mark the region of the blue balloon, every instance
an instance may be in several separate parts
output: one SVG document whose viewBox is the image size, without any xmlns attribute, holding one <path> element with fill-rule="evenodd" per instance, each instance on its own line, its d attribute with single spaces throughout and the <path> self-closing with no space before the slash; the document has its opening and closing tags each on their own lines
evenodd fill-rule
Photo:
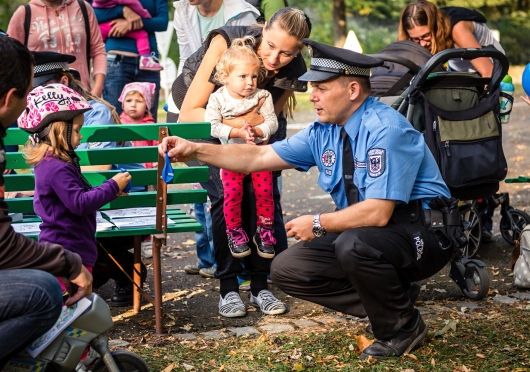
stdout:
<svg viewBox="0 0 530 372">
<path fill-rule="evenodd" d="M 529 97 L 530 95 L 530 63 L 528 64 L 527 64 L 523 72 L 522 77 L 522 86 L 525 92 Z"/>
</svg>

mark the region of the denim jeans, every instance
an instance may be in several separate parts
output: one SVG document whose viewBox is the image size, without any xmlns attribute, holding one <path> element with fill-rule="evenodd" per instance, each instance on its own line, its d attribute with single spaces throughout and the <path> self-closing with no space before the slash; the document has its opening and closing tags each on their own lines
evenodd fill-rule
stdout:
<svg viewBox="0 0 530 372">
<path fill-rule="evenodd" d="M 54 325 L 60 314 L 62 306 L 62 295 L 59 283 L 53 275 L 39 270 L 23 269 L 15 270 L 0 270 L 0 370 L 11 357 L 42 335 Z"/>
<path fill-rule="evenodd" d="M 150 82 L 156 84 L 156 89 L 151 101 L 152 103 L 150 110 L 155 122 L 157 122 L 157 116 L 160 86 L 160 73 L 158 72 L 139 69 L 139 57 L 132 57 L 121 55 L 117 55 L 115 59 L 107 58 L 107 73 L 104 84 L 103 97 L 106 100 L 116 108 L 118 114 L 122 114 L 122 103 L 118 100 L 125 85 L 134 82 Z"/>
<path fill-rule="evenodd" d="M 217 268 L 215 261 L 212 228 L 212 222 L 210 210 L 211 202 L 205 203 L 198 203 L 194 205 L 195 215 L 196 220 L 203 226 L 203 231 L 199 232 L 196 232 L 195 236 L 196 240 L 196 249 L 199 260 L 198 265 L 201 268 Z"/>
</svg>

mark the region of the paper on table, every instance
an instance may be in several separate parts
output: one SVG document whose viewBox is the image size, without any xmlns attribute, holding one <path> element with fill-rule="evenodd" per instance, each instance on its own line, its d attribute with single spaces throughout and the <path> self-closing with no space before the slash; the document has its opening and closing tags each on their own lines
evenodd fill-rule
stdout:
<svg viewBox="0 0 530 372">
<path fill-rule="evenodd" d="M 32 223 L 14 223 L 11 225 L 16 232 L 19 233 L 29 235 L 36 234 L 40 233 L 40 229 L 39 227 L 41 223 L 39 222 L 36 222 Z"/>
<path fill-rule="evenodd" d="M 69 307 L 63 306 L 61 313 L 57 321 L 51 329 L 27 347 L 26 350 L 32 357 L 36 357 L 41 351 L 45 349 L 47 345 L 57 337 L 60 333 L 64 329 L 83 313 L 83 311 L 91 305 L 91 301 L 86 298 L 83 298 L 73 305 Z"/>
<path fill-rule="evenodd" d="M 151 217 L 126 218 L 121 218 L 113 220 L 113 224 L 120 229 L 134 228 L 143 227 L 156 227 L 156 216 Z M 168 226 L 176 224 L 172 220 L 168 218 L 167 221 Z"/>
<path fill-rule="evenodd" d="M 143 208 L 132 208 L 118 209 L 105 211 L 101 212 L 111 219 L 126 218 L 135 217 L 147 217 L 156 215 L 156 207 L 147 207 Z"/>
</svg>

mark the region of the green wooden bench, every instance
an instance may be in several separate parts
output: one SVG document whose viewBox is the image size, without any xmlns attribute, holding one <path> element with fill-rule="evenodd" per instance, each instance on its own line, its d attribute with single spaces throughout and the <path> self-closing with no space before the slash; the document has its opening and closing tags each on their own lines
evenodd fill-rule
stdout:
<svg viewBox="0 0 530 372">
<path fill-rule="evenodd" d="M 148 169 L 130 170 L 133 185 L 154 185 L 157 191 L 133 192 L 125 197 L 120 197 L 101 208 L 102 213 L 108 210 L 125 208 L 156 207 L 156 226 L 144 228 L 114 229 L 96 232 L 96 237 L 134 236 L 135 287 L 133 308 L 135 312 L 140 312 L 140 297 L 144 296 L 155 307 L 156 333 L 163 333 L 160 249 L 165 242 L 167 233 L 193 232 L 201 230 L 202 226 L 180 209 L 168 209 L 166 214 L 166 206 L 191 203 L 202 203 L 206 201 L 206 190 L 177 189 L 169 187 L 162 181 L 161 172 L 166 158 L 159 156 L 157 147 L 120 147 L 122 148 L 77 150 L 82 166 L 154 162 L 158 162 L 158 169 Z M 210 134 L 210 123 L 180 123 L 176 124 L 110 125 L 83 127 L 81 132 L 83 136 L 82 142 L 119 142 L 135 140 L 160 140 L 169 135 L 177 135 L 184 138 L 208 138 Z M 154 298 L 140 289 L 141 235 L 153 235 L 153 249 Z M 174 173 L 173 184 L 185 184 L 208 181 L 208 168 L 203 166 L 195 167 L 177 167 L 173 169 Z M 6 192 L 13 191 L 34 191 L 34 175 L 29 172 L 4 176 Z M 33 211 L 33 197 L 6 199 L 10 213 L 17 212 L 24 214 L 24 220 L 19 222 L 31 222 L 40 221 Z M 88 171 L 83 173 L 87 180 L 95 187 L 116 175 L 116 170 Z M 29 134 L 19 129 L 8 129 L 4 141 L 6 145 L 21 145 L 26 143 Z M 22 152 L 6 153 L 7 169 L 29 169 Z M 169 218 L 175 223 L 168 226 L 165 218 Z M 37 240 L 38 234 L 28 236 Z"/>
</svg>

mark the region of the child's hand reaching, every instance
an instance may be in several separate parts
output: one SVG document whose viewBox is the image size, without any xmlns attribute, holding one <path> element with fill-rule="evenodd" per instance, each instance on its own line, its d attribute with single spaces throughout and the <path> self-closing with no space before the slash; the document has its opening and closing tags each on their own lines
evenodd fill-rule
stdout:
<svg viewBox="0 0 530 372">
<path fill-rule="evenodd" d="M 121 172 L 123 173 L 118 173 L 113 177 L 112 178 L 118 185 L 120 192 L 116 195 L 120 196 L 123 195 L 127 195 L 129 194 L 123 192 L 122 190 L 126 188 L 129 182 L 132 178 L 129 172 Z"/>
<path fill-rule="evenodd" d="M 530 98 L 527 94 L 526 96 L 521 96 L 521 99 L 525 102 L 530 105 Z"/>
</svg>

